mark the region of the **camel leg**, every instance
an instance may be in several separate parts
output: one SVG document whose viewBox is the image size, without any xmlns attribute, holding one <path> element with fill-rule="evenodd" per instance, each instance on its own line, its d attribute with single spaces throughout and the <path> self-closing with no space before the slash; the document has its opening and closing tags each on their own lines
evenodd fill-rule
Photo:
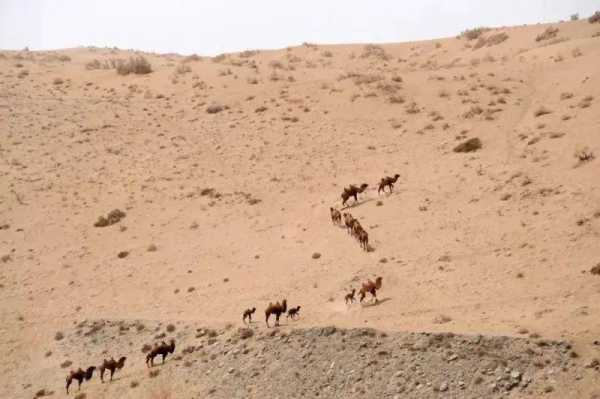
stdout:
<svg viewBox="0 0 600 399">
<path fill-rule="evenodd" d="M 162 364 L 166 363 L 165 362 L 166 354 L 162 354 Z"/>
<path fill-rule="evenodd" d="M 113 375 L 115 370 L 113 369 L 111 369 L 110 372 L 110 381 L 114 380 L 113 379 Z"/>
<path fill-rule="evenodd" d="M 80 391 L 82 381 L 80 380 L 78 380 L 78 391 Z"/>
<path fill-rule="evenodd" d="M 269 316 L 271 315 L 266 315 L 266 322 L 267 328 L 270 328 L 269 323 L 268 324 Z"/>
</svg>

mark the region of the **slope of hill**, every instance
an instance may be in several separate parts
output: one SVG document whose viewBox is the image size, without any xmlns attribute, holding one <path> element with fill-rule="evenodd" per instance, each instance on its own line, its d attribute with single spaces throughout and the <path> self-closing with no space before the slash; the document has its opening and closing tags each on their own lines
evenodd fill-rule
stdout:
<svg viewBox="0 0 600 399">
<path fill-rule="evenodd" d="M 257 330 L 265 330 L 261 314 L 268 303 L 286 297 L 291 305 L 302 305 L 300 320 L 286 323 L 282 330 L 333 325 L 346 328 L 369 327 L 391 332 L 446 332 L 566 340 L 577 348 L 579 367 L 594 358 L 599 320 L 600 278 L 589 271 L 600 262 L 600 167 L 593 155 L 600 153 L 600 23 L 576 22 L 485 30 L 472 40 L 464 36 L 425 42 L 377 45 L 306 45 L 274 51 L 250 51 L 211 58 L 145 54 L 153 73 L 119 75 L 113 66 L 135 54 L 117 49 L 84 48 L 51 52 L 0 52 L 0 202 L 2 354 L 6 362 L 0 394 L 4 397 L 31 397 L 42 387 L 60 393 L 67 369 L 100 362 L 103 355 L 130 357 L 119 383 L 161 384 L 161 377 L 147 381 L 137 340 L 149 343 L 155 334 L 146 328 L 130 345 L 110 345 L 110 339 L 66 345 L 63 336 L 73 340 L 79 323 L 95 321 L 200 324 L 214 328 L 240 324 L 243 309 L 257 306 Z M 328 207 L 341 208 L 342 187 L 365 182 L 370 186 L 348 209 L 368 232 L 371 250 L 366 253 L 342 227 L 331 224 Z M 345 305 L 343 295 L 375 275 L 384 277 L 378 306 Z M 581 374 L 546 394 L 563 396 L 578 387 L 581 397 L 593 395 L 595 370 L 582 368 Z M 392 194 L 376 192 L 381 176 L 401 174 Z M 94 380 L 83 385 L 92 397 L 111 397 L 110 389 Z M 470 138 L 480 138 L 482 149 L 460 154 L 452 149 Z M 126 216 L 106 228 L 93 225 L 115 208 Z M 135 398 L 142 391 L 126 390 Z"/>
</svg>

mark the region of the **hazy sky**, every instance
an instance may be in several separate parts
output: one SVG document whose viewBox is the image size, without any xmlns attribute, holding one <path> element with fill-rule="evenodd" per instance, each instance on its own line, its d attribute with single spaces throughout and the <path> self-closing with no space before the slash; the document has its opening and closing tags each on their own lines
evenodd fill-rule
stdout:
<svg viewBox="0 0 600 399">
<path fill-rule="evenodd" d="M 0 49 L 20 49 L 26 46 L 33 50 L 75 47 L 80 45 L 111 46 L 127 49 L 131 48 L 160 52 L 196 53 L 206 55 L 249 49 L 279 48 L 304 42 L 325 43 L 371 42 L 395 42 L 457 35 L 461 30 L 481 25 L 496 26 L 558 21 L 578 12 L 583 18 L 600 9 L 600 0 L 504 0 L 500 1 L 472 0 L 279 0 L 0 0 Z"/>
</svg>

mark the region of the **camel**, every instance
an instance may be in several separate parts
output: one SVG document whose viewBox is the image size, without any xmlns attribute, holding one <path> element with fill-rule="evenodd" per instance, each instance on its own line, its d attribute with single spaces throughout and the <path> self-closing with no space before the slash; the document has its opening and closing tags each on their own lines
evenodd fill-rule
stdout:
<svg viewBox="0 0 600 399">
<path fill-rule="evenodd" d="M 359 232 L 358 230 L 357 237 L 359 242 L 361 246 L 365 251 L 369 251 L 369 245 L 368 243 L 369 239 L 368 234 L 365 230 L 361 228 Z"/>
<path fill-rule="evenodd" d="M 298 306 L 294 308 L 290 308 L 288 311 L 287 317 L 285 318 L 292 318 L 292 320 L 293 320 L 298 317 L 299 317 L 299 313 L 301 306 Z"/>
<path fill-rule="evenodd" d="M 85 371 L 80 368 L 75 371 L 71 370 L 69 374 L 66 378 L 66 389 L 67 395 L 69 392 L 69 388 L 73 380 L 78 380 L 78 389 L 80 390 L 82 382 L 90 380 L 93 376 L 93 373 L 96 368 L 95 366 L 91 366 Z"/>
<path fill-rule="evenodd" d="M 352 232 L 352 228 L 355 220 L 353 216 L 349 213 L 344 213 L 343 215 L 344 219 L 344 223 L 346 227 L 349 234 Z"/>
<path fill-rule="evenodd" d="M 252 324 L 252 315 L 255 313 L 256 309 L 255 307 L 254 307 L 250 309 L 246 309 L 243 314 L 243 320 L 244 324 L 246 322 L 246 318 L 248 318 L 250 324 L 251 322 Z"/>
<path fill-rule="evenodd" d="M 362 227 L 362 226 L 358 220 L 354 218 L 351 230 L 352 236 L 353 236 L 358 239 L 359 237 L 359 233 L 364 230 Z"/>
<path fill-rule="evenodd" d="M 359 291 L 360 297 L 360 302 L 362 303 L 367 293 L 370 293 L 375 299 L 376 304 L 378 300 L 376 296 L 376 291 L 382 288 L 382 277 L 377 277 L 375 281 L 375 282 L 371 281 L 370 279 L 365 283 L 364 283 Z"/>
<path fill-rule="evenodd" d="M 332 207 L 330 207 L 330 211 L 331 219 L 333 224 L 340 224 L 341 222 L 341 216 L 340 212 L 336 209 Z"/>
<path fill-rule="evenodd" d="M 162 362 L 164 365 L 165 359 L 168 355 L 173 353 L 175 349 L 175 340 L 171 339 L 169 344 L 167 344 L 163 341 L 160 345 L 155 344 L 155 347 L 147 354 L 146 359 L 146 363 L 148 367 L 153 367 L 153 361 L 156 356 L 161 355 L 162 357 Z"/>
<path fill-rule="evenodd" d="M 393 186 L 396 182 L 400 176 L 399 174 L 395 174 L 394 177 L 389 177 L 389 176 L 382 178 L 379 184 L 378 191 L 378 195 L 382 190 L 385 194 L 385 187 L 388 186 L 390 190 L 390 194 L 393 190 Z"/>
<path fill-rule="evenodd" d="M 268 328 L 270 327 L 268 321 L 270 317 L 271 314 L 274 314 L 276 318 L 275 326 L 279 326 L 279 319 L 281 315 L 287 311 L 287 300 L 285 299 L 284 298 L 280 305 L 279 301 L 275 303 L 276 304 L 270 303 L 269 304 L 266 310 L 265 309 L 266 323 Z"/>
<path fill-rule="evenodd" d="M 354 287 L 351 292 L 345 295 L 345 303 L 348 304 L 349 302 L 352 303 L 355 301 L 355 294 L 356 290 Z"/>
<path fill-rule="evenodd" d="M 114 373 L 124 367 L 125 362 L 127 358 L 123 356 L 116 362 L 112 356 L 110 360 L 104 359 L 102 364 L 99 368 L 101 380 L 103 383 L 104 381 L 103 377 L 106 370 L 110 370 L 110 381 L 112 381 Z"/>
<path fill-rule="evenodd" d="M 354 186 L 356 185 L 351 185 L 347 188 L 343 188 L 345 189 L 341 195 L 342 201 L 342 205 L 345 206 L 347 201 L 350 197 L 354 197 L 355 202 L 358 202 L 357 195 L 364 192 L 368 186 L 368 184 L 364 183 L 359 187 Z"/>
</svg>

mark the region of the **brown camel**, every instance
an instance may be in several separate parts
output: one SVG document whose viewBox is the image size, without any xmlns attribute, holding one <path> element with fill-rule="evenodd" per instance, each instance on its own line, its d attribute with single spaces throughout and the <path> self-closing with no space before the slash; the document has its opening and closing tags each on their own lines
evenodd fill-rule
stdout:
<svg viewBox="0 0 600 399">
<path fill-rule="evenodd" d="M 390 194 L 393 190 L 393 186 L 396 182 L 400 176 L 399 174 L 395 174 L 394 177 L 389 177 L 389 176 L 382 178 L 379 184 L 378 191 L 378 195 L 382 190 L 385 194 L 385 186 L 389 187 L 390 191 Z"/>
<path fill-rule="evenodd" d="M 153 367 L 153 361 L 156 356 L 161 355 L 162 357 L 162 362 L 164 365 L 165 359 L 168 355 L 173 353 L 175 349 L 175 340 L 171 339 L 169 344 L 167 344 L 163 341 L 160 345 L 156 344 L 154 348 L 147 354 L 146 359 L 146 363 L 148 367 Z"/>
<path fill-rule="evenodd" d="M 358 239 L 359 237 L 359 233 L 364 230 L 362 227 L 362 226 L 358 220 L 354 218 L 351 230 L 352 236 L 353 236 Z"/>
<path fill-rule="evenodd" d="M 103 383 L 104 381 L 103 377 L 106 370 L 110 370 L 110 381 L 112 381 L 114 373 L 124 367 L 125 362 L 127 358 L 123 356 L 116 362 L 112 356 L 110 360 L 104 359 L 102 364 L 99 368 L 101 380 Z"/>
<path fill-rule="evenodd" d="M 343 215 L 344 219 L 344 223 L 346 227 L 349 234 L 353 233 L 352 232 L 352 228 L 355 220 L 353 216 L 349 213 L 344 213 Z"/>
<path fill-rule="evenodd" d="M 361 228 L 359 232 L 358 230 L 357 237 L 359 242 L 361 246 L 365 251 L 369 251 L 369 239 L 368 234 L 365 230 Z"/>
<path fill-rule="evenodd" d="M 376 295 L 376 291 L 382 288 L 382 277 L 377 277 L 375 281 L 375 282 L 371 281 L 370 279 L 365 283 L 364 283 L 359 291 L 360 297 L 360 301 L 361 303 L 364 299 L 367 293 L 369 293 L 375 298 L 375 302 L 379 301 L 378 300 Z"/>
<path fill-rule="evenodd" d="M 256 309 L 255 307 L 254 307 L 250 309 L 246 309 L 243 314 L 243 320 L 244 324 L 246 322 L 246 318 L 248 318 L 250 324 L 251 322 L 252 324 L 252 315 L 255 313 Z"/>
<path fill-rule="evenodd" d="M 301 306 L 296 306 L 298 307 L 290 308 L 288 311 L 288 313 L 286 318 L 292 318 L 292 320 L 293 320 L 298 317 L 299 317 L 299 313 Z"/>
<path fill-rule="evenodd" d="M 91 366 L 85 371 L 80 368 L 75 371 L 71 370 L 69 374 L 66 378 L 66 389 L 67 395 L 69 392 L 69 388 L 73 380 L 78 380 L 78 389 L 80 390 L 82 382 L 90 380 L 93 376 L 93 373 L 96 368 L 95 366 Z"/>
<path fill-rule="evenodd" d="M 342 205 L 346 205 L 347 200 L 351 197 L 353 197 L 356 203 L 358 200 L 357 198 L 358 194 L 359 194 L 364 192 L 368 186 L 368 184 L 364 183 L 359 187 L 354 186 L 356 185 L 351 185 L 347 188 L 343 188 L 345 189 L 341 195 L 342 201 Z"/>
<path fill-rule="evenodd" d="M 287 300 L 285 299 L 284 298 L 280 305 L 279 301 L 275 303 L 276 304 L 270 303 L 265 311 L 266 321 L 267 327 L 270 327 L 268 322 L 271 314 L 274 314 L 276 318 L 275 326 L 279 326 L 279 319 L 281 315 L 287 311 Z"/>
<path fill-rule="evenodd" d="M 345 304 L 352 303 L 355 301 L 355 294 L 356 290 L 354 287 L 351 292 L 345 295 Z"/>
<path fill-rule="evenodd" d="M 330 207 L 330 211 L 331 219 L 333 224 L 340 224 L 341 222 L 341 216 L 340 212 L 336 209 L 332 207 Z"/>
</svg>

